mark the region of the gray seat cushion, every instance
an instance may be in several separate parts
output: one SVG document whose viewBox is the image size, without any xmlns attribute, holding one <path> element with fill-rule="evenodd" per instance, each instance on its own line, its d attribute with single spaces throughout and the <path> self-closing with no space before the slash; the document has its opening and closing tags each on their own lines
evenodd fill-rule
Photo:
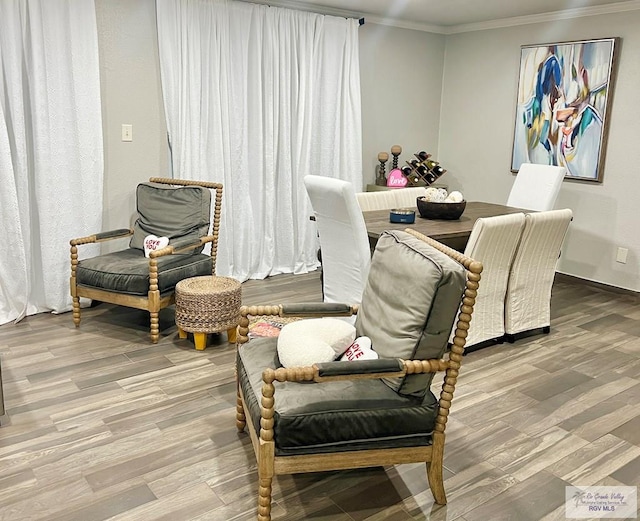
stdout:
<svg viewBox="0 0 640 521">
<path fill-rule="evenodd" d="M 383 233 L 377 244 L 356 322 L 357 337 L 365 335 L 371 338 L 373 348 L 381 358 L 426 359 L 443 357 L 465 287 L 467 273 L 460 264 L 423 241 L 405 232 L 399 231 L 388 231 Z M 402 378 L 385 379 L 386 383 L 401 394 L 421 398 L 428 389 L 433 377 L 432 373 L 407 375 Z"/>
<path fill-rule="evenodd" d="M 145 182 L 138 185 L 136 195 L 136 201 L 138 217 L 134 225 L 134 233 L 130 241 L 130 248 L 144 249 L 144 238 L 148 235 L 164 236 L 170 238 L 170 244 L 177 240 L 192 240 L 196 242 L 199 238 L 208 235 L 210 222 L 211 190 L 200 186 L 171 187 L 173 186 Z M 201 246 L 196 252 L 202 252 Z"/>
<path fill-rule="evenodd" d="M 129 249 L 83 260 L 78 263 L 76 278 L 79 285 L 99 288 L 125 294 L 146 296 L 149 291 L 149 261 L 139 249 Z M 210 256 L 203 254 L 175 254 L 157 257 L 159 286 L 159 291 L 163 293 L 173 290 L 178 281 L 188 278 L 212 274 L 212 260 Z"/>
<path fill-rule="evenodd" d="M 437 410 L 437 400 L 428 390 L 422 400 L 400 395 L 379 379 L 315 383 L 311 382 L 276 382 L 274 427 L 276 455 L 291 455 L 380 448 L 422 446 L 430 443 Z M 247 417 L 259 433 L 260 427 L 260 406 L 263 369 L 281 367 L 277 353 L 277 338 L 257 338 L 239 347 L 237 361 L 238 379 L 248 408 Z"/>
</svg>

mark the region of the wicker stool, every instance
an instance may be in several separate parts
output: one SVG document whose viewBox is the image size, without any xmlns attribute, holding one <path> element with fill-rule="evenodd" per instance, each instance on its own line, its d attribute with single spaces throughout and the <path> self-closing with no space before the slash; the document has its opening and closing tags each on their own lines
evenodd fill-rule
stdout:
<svg viewBox="0 0 640 521">
<path fill-rule="evenodd" d="M 193 332 L 196 350 L 204 350 L 207 342 L 207 334 L 227 331 L 228 339 L 230 343 L 236 342 L 236 330 L 240 317 L 241 295 L 241 283 L 233 278 L 214 276 L 201 276 L 182 280 L 175 286 L 175 317 L 180 338 L 187 338 L 187 332 Z"/>
</svg>

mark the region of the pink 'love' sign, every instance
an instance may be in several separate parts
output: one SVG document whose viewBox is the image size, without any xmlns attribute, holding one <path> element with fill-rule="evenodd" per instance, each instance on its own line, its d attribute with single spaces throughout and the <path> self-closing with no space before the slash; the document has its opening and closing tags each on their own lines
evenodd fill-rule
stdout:
<svg viewBox="0 0 640 521">
<path fill-rule="evenodd" d="M 400 169 L 392 169 L 387 177 L 387 186 L 394 188 L 404 188 L 408 183 L 407 179 Z"/>
</svg>

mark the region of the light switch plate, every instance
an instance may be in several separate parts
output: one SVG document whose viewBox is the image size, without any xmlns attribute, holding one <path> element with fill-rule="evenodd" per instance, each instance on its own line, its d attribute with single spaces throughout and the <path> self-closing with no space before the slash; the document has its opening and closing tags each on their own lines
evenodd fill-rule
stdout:
<svg viewBox="0 0 640 521">
<path fill-rule="evenodd" d="M 626 248 L 618 247 L 617 252 L 616 258 L 616 262 L 626 264 L 627 260 L 628 249 Z"/>
<path fill-rule="evenodd" d="M 122 141 L 125 142 L 131 142 L 132 140 L 132 125 L 130 124 L 122 124 Z"/>
</svg>

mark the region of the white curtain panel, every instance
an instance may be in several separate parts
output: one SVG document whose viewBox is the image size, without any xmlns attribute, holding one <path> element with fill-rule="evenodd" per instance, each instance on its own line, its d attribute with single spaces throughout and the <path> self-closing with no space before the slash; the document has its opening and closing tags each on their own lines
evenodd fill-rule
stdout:
<svg viewBox="0 0 640 521">
<path fill-rule="evenodd" d="M 312 212 L 303 184 L 304 175 L 313 174 L 341 178 L 362 187 L 360 89 L 358 47 L 358 21 L 241 2 L 222 1 L 156 0 L 162 85 L 169 136 L 172 149 L 172 169 L 176 178 L 204 179 L 224 183 L 224 195 L 217 272 L 243 280 L 284 273 L 302 273 L 318 267 L 316 229 L 309 218 Z"/>
<path fill-rule="evenodd" d="M 60 312 L 70 309 L 69 282 L 70 270 L 69 239 L 99 232 L 101 223 L 103 164 L 100 94 L 96 19 L 93 0 L 1 0 L 0 5 L 0 187 L 0 324 L 19 320 L 25 316 L 46 311 Z"/>
</svg>

